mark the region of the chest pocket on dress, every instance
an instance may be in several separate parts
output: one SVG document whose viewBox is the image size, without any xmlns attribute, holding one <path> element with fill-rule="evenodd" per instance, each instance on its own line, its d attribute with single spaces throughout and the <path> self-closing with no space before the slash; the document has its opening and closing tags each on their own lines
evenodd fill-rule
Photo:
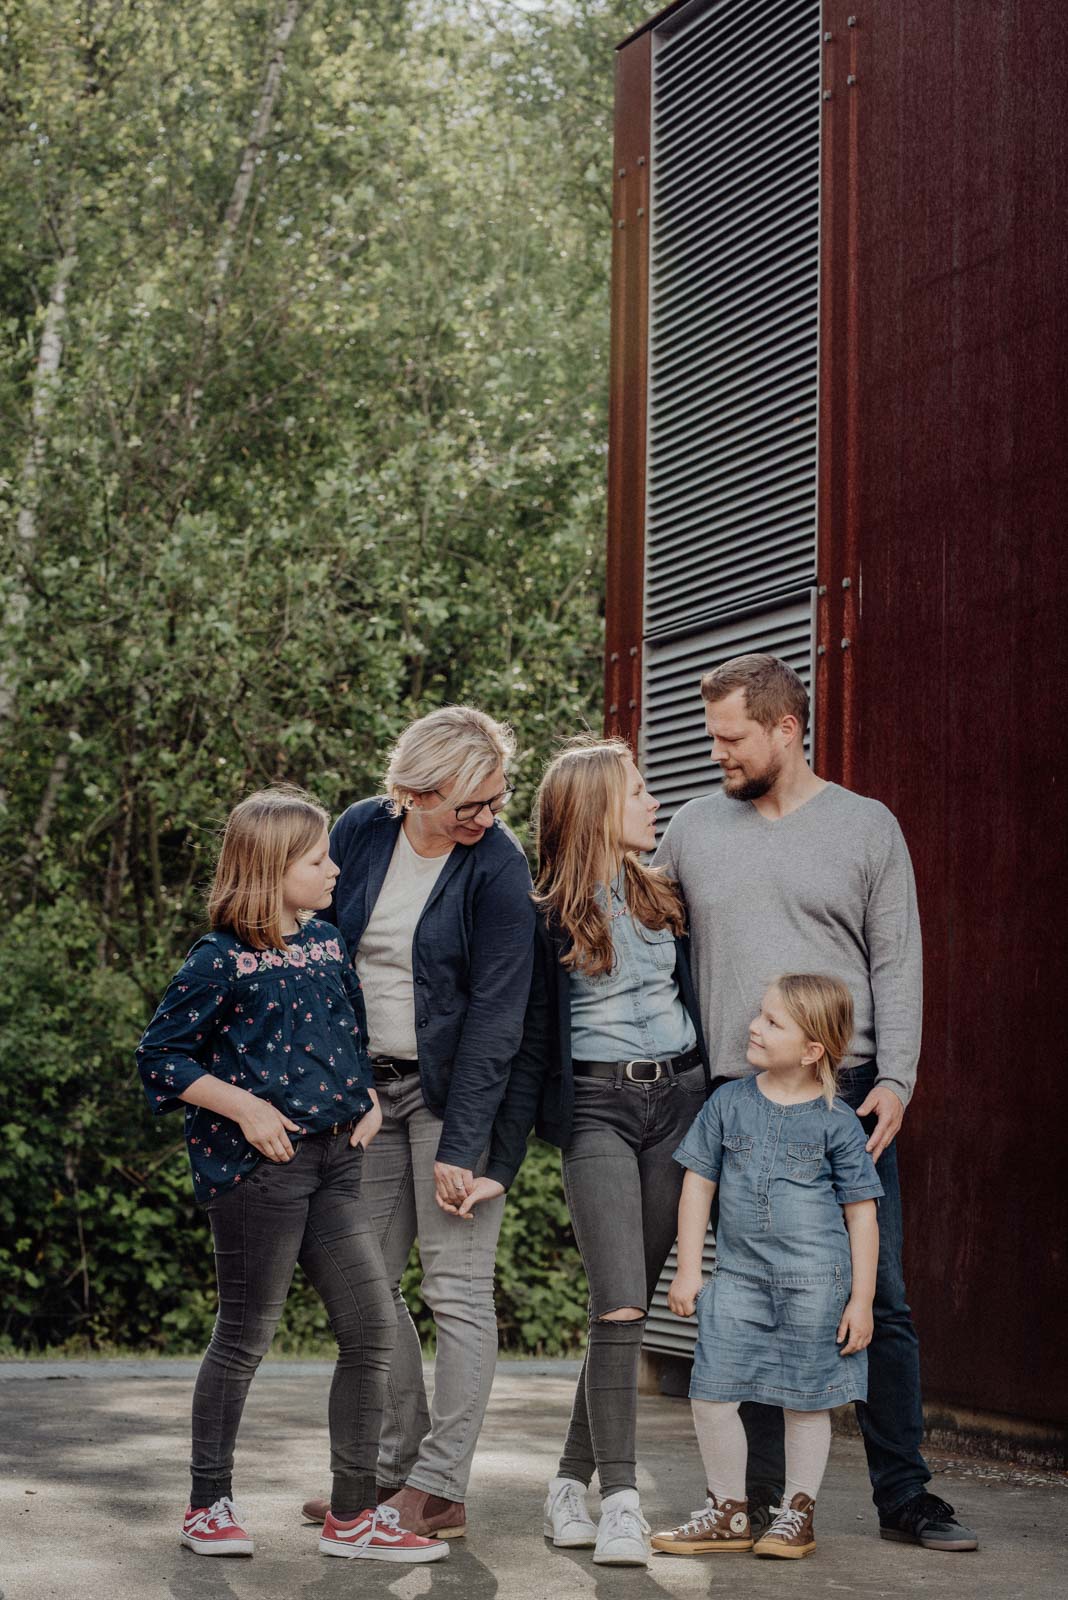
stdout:
<svg viewBox="0 0 1068 1600">
<path fill-rule="evenodd" d="M 787 1145 L 787 1173 L 790 1178 L 799 1181 L 810 1181 L 816 1178 L 821 1166 L 824 1153 L 822 1144 L 790 1142 Z"/>
<path fill-rule="evenodd" d="M 750 1161 L 754 1141 L 752 1136 L 740 1135 L 725 1135 L 723 1139 L 723 1145 L 725 1153 L 725 1162 L 728 1168 L 735 1170 L 744 1169 Z"/>
</svg>

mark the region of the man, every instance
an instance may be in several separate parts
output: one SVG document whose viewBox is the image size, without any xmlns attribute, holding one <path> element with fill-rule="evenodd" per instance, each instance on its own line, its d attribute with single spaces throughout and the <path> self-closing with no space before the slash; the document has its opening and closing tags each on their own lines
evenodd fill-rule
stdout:
<svg viewBox="0 0 1068 1600">
<path fill-rule="evenodd" d="M 880 1251 L 867 1401 L 857 1404 L 882 1537 L 941 1550 L 975 1550 L 977 1537 L 955 1519 L 952 1506 L 925 1491 L 931 1475 L 921 1453 L 923 1425 L 918 1348 L 902 1275 L 902 1220 L 895 1140 L 915 1083 L 921 1031 L 922 971 L 920 931 L 911 863 L 900 827 L 886 806 L 817 777 L 803 753 L 809 696 L 796 672 L 771 654 L 737 656 L 704 676 L 701 687 L 713 758 L 724 771 L 721 792 L 689 802 L 673 818 L 654 860 L 680 882 L 689 910 L 694 973 L 713 1075 L 727 1078 L 745 1075 L 748 1028 L 767 983 L 785 971 L 822 971 L 842 978 L 851 988 L 855 1010 L 853 1049 L 841 1075 L 839 1092 L 864 1121 L 885 1196 L 879 1206 Z M 749 1447 L 749 1513 L 762 1525 L 769 1500 L 782 1501 L 784 1475 L 781 1410 L 743 1404 Z"/>
</svg>

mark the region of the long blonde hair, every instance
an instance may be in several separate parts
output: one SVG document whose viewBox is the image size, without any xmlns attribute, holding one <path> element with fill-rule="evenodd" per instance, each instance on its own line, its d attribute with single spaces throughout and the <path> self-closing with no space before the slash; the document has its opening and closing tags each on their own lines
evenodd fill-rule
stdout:
<svg viewBox="0 0 1068 1600">
<path fill-rule="evenodd" d="M 285 948 L 283 931 L 283 877 L 294 860 L 312 849 L 328 824 L 328 814 L 307 793 L 291 785 L 281 785 L 251 794 L 232 809 L 226 823 L 207 907 L 211 929 L 226 928 L 254 949 Z"/>
<path fill-rule="evenodd" d="M 837 1075 L 842 1061 L 848 1053 L 854 1030 L 854 1008 L 851 992 L 840 979 L 821 974 L 789 974 L 775 980 L 784 1008 L 809 1041 L 823 1046 L 823 1053 L 813 1067 L 828 1107 L 832 1105 L 837 1089 Z"/>
<path fill-rule="evenodd" d="M 569 948 L 562 958 L 563 965 L 593 977 L 611 971 L 613 960 L 611 927 L 601 891 L 605 874 L 622 865 L 625 903 L 636 920 L 651 930 L 669 928 L 676 937 L 685 933 L 685 911 L 677 886 L 659 870 L 642 865 L 635 854 L 622 846 L 623 811 L 626 795 L 625 762 L 631 754 L 623 740 L 578 736 L 562 749 L 547 767 L 534 800 L 534 821 L 537 856 L 535 899 L 571 940 Z"/>
</svg>

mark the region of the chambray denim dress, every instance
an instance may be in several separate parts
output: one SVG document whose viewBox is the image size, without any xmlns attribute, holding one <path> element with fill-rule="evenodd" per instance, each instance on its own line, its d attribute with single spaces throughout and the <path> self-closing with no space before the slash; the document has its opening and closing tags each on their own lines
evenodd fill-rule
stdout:
<svg viewBox="0 0 1068 1600">
<path fill-rule="evenodd" d="M 681 1165 L 718 1184 L 719 1220 L 716 1232 L 716 1268 L 697 1301 L 698 1337 L 689 1396 L 710 1401 L 754 1401 L 813 1412 L 867 1397 L 867 1350 L 842 1358 L 835 1333 L 851 1290 L 851 1255 L 842 1205 L 883 1196 L 859 1118 L 837 1097 L 830 1108 L 823 1097 L 797 1105 L 777 1105 L 761 1092 L 753 1075 L 723 1086 L 709 1099 L 674 1155 Z"/>
</svg>

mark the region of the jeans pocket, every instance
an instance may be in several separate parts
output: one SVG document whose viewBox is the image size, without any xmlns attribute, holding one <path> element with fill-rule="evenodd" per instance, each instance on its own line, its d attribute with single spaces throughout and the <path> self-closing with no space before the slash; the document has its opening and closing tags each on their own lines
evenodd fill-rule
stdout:
<svg viewBox="0 0 1068 1600">
<path fill-rule="evenodd" d="M 753 1137 L 744 1135 L 728 1135 L 723 1137 L 723 1145 L 725 1156 L 725 1164 L 733 1170 L 742 1170 L 746 1168 L 750 1160 L 754 1143 Z"/>
<path fill-rule="evenodd" d="M 823 1162 L 824 1150 L 821 1144 L 794 1142 L 787 1142 L 787 1176 L 794 1181 L 809 1183 L 816 1179 Z"/>
</svg>

